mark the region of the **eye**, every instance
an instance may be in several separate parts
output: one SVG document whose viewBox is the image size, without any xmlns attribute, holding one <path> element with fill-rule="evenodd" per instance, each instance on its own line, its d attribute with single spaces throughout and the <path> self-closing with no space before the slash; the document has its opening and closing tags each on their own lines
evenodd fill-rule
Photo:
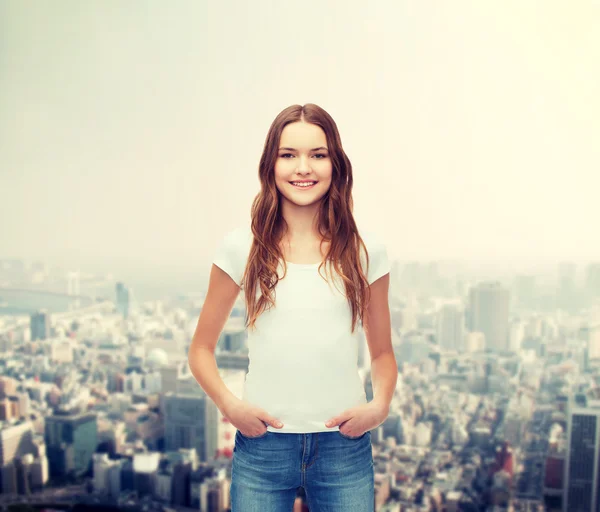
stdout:
<svg viewBox="0 0 600 512">
<path fill-rule="evenodd" d="M 328 155 L 326 154 L 316 154 L 313 156 L 317 157 L 321 157 L 319 158 L 316 159 L 322 159 L 327 158 Z M 293 157 L 294 155 L 290 153 L 285 153 L 280 155 L 281 158 L 285 158 L 289 156 Z"/>
</svg>

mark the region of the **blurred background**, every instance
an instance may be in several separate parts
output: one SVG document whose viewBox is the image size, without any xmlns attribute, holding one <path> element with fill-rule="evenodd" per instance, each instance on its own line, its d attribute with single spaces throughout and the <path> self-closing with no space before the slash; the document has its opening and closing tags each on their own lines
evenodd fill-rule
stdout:
<svg viewBox="0 0 600 512">
<path fill-rule="evenodd" d="M 187 351 L 201 309 L 214 252 L 226 231 L 249 221 L 250 205 L 259 188 L 258 163 L 269 126 L 279 111 L 292 104 L 317 103 L 334 117 L 353 167 L 355 216 L 359 227 L 378 232 L 392 261 L 390 296 L 393 342 L 399 370 L 398 390 L 387 421 L 373 432 L 377 510 L 600 510 L 600 239 L 598 232 L 600 175 L 600 3 L 596 1 L 474 1 L 288 2 L 28 1 L 0 1 L 0 340 L 0 499 L 5 503 L 101 506 L 227 511 L 234 430 L 188 372 Z M 218 343 L 217 363 L 230 389 L 241 395 L 248 362 L 242 295 Z M 363 336 L 357 368 L 372 399 L 369 355 Z M 309 510 L 300 487 L 294 510 Z"/>
</svg>

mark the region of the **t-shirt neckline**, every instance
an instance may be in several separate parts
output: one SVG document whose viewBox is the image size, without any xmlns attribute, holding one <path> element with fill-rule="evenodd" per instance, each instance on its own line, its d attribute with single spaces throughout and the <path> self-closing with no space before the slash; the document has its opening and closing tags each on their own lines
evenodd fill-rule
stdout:
<svg viewBox="0 0 600 512">
<path fill-rule="evenodd" d="M 317 267 L 322 263 L 320 262 L 309 264 L 302 264 L 290 262 L 286 260 L 284 260 L 287 266 L 289 266 L 299 268 L 315 268 Z"/>
</svg>

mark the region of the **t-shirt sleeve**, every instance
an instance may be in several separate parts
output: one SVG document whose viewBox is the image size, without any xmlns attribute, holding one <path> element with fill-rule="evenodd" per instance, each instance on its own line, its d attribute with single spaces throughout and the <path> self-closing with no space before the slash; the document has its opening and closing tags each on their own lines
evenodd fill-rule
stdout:
<svg viewBox="0 0 600 512">
<path fill-rule="evenodd" d="M 368 283 L 371 284 L 381 277 L 390 272 L 391 269 L 386 246 L 385 244 L 378 235 L 371 232 L 366 235 L 363 239 L 369 253 L 369 265 L 367 275 Z"/>
<path fill-rule="evenodd" d="M 216 249 L 212 262 L 224 271 L 233 279 L 236 284 L 241 287 L 241 282 L 244 269 L 240 243 L 239 229 L 233 229 L 226 233 L 224 237 L 220 241 Z"/>
</svg>

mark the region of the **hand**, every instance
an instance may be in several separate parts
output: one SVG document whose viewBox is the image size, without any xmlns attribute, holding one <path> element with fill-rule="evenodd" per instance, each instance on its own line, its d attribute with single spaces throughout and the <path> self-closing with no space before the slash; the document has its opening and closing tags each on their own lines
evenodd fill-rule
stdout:
<svg viewBox="0 0 600 512">
<path fill-rule="evenodd" d="M 330 427 L 340 425 L 340 430 L 342 434 L 352 437 L 358 437 L 367 431 L 378 427 L 386 418 L 390 409 L 383 406 L 378 402 L 372 401 L 371 402 L 350 408 L 335 416 L 325 423 L 325 426 Z"/>
<path fill-rule="evenodd" d="M 282 423 L 262 409 L 252 405 L 247 402 L 237 398 L 231 399 L 223 408 L 222 413 L 242 434 L 248 437 L 256 437 L 265 433 L 267 429 L 265 423 L 277 428 L 283 427 Z"/>
</svg>

